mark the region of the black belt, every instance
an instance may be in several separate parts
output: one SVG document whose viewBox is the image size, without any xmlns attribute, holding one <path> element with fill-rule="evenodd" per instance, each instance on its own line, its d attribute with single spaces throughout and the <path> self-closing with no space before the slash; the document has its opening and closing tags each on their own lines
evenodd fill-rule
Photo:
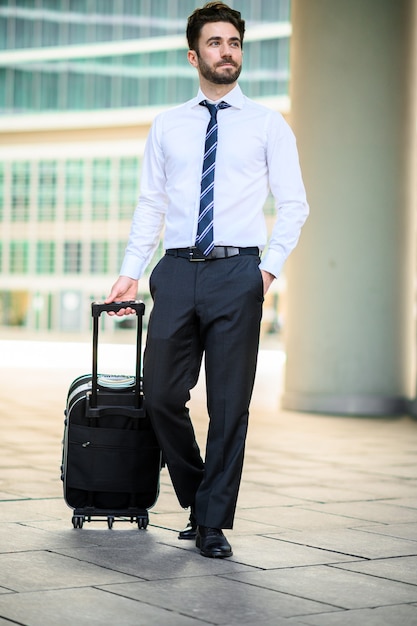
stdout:
<svg viewBox="0 0 417 626">
<path fill-rule="evenodd" d="M 171 256 L 184 258 L 195 262 L 222 259 L 239 255 L 252 255 L 259 256 L 259 247 L 244 247 L 222 246 L 215 246 L 211 252 L 206 256 L 196 247 L 169 249 L 166 250 L 166 254 Z"/>
</svg>

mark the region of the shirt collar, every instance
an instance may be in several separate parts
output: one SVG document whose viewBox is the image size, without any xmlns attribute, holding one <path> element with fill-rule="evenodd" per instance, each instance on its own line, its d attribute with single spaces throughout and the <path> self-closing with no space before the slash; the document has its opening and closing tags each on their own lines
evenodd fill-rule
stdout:
<svg viewBox="0 0 417 626">
<path fill-rule="evenodd" d="M 242 109 L 244 105 L 244 96 L 238 84 L 221 100 L 235 108 Z M 201 101 L 207 99 L 200 87 L 196 98 L 192 99 L 191 104 L 192 107 L 198 106 Z"/>
</svg>

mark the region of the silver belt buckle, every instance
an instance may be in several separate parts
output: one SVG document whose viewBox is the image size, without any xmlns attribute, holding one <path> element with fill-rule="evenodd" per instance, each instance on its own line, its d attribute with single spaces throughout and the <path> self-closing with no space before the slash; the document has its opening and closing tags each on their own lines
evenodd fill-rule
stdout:
<svg viewBox="0 0 417 626">
<path fill-rule="evenodd" d="M 206 258 L 197 247 L 193 246 L 195 247 L 190 247 L 189 252 L 189 261 L 192 262 L 205 262 Z M 197 254 L 196 255 L 196 256 L 193 255 Z"/>
<path fill-rule="evenodd" d="M 216 259 L 222 259 L 227 258 L 238 255 L 240 251 L 239 247 L 227 246 L 219 246 L 213 248 L 212 252 L 210 253 L 209 258 Z"/>
<path fill-rule="evenodd" d="M 240 254 L 240 248 L 238 247 L 230 247 L 230 246 L 226 248 L 228 249 L 227 256 L 229 257 L 236 256 Z"/>
</svg>

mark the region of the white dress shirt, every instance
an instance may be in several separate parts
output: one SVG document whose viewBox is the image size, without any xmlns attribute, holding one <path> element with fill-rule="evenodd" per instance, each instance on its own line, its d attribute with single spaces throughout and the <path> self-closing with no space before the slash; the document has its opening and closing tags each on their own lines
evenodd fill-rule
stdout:
<svg viewBox="0 0 417 626">
<path fill-rule="evenodd" d="M 215 171 L 214 202 L 214 245 L 243 247 L 256 246 L 263 250 L 268 243 L 268 248 L 259 267 L 278 277 L 286 259 L 296 244 L 309 211 L 300 169 L 294 134 L 281 115 L 247 98 L 237 86 L 222 99 L 232 106 L 218 111 L 218 140 Z M 139 200 L 133 218 L 130 236 L 120 274 L 137 279 L 142 275 L 158 244 L 164 224 L 164 249 L 195 246 L 199 208 L 201 177 L 206 129 L 209 119 L 208 109 L 198 104 L 206 98 L 200 89 L 196 98 L 160 114 L 155 119 L 148 137 L 143 161 Z M 268 242 L 263 207 L 270 189 L 274 197 L 277 215 L 271 237 Z"/>
</svg>

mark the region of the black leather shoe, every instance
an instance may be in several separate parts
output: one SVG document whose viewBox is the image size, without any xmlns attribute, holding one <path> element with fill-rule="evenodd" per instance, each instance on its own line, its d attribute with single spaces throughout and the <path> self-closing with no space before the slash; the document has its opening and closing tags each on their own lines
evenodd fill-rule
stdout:
<svg viewBox="0 0 417 626">
<path fill-rule="evenodd" d="M 198 526 L 196 540 L 196 547 L 200 549 L 200 554 L 206 557 L 217 558 L 224 558 L 231 557 L 233 554 L 231 546 L 228 542 L 221 529 L 206 527 L 202 526 Z"/>
<path fill-rule="evenodd" d="M 197 531 L 197 523 L 193 511 L 191 511 L 188 523 L 184 529 L 180 531 L 178 535 L 178 539 L 187 540 L 192 540 L 196 539 Z"/>
</svg>

